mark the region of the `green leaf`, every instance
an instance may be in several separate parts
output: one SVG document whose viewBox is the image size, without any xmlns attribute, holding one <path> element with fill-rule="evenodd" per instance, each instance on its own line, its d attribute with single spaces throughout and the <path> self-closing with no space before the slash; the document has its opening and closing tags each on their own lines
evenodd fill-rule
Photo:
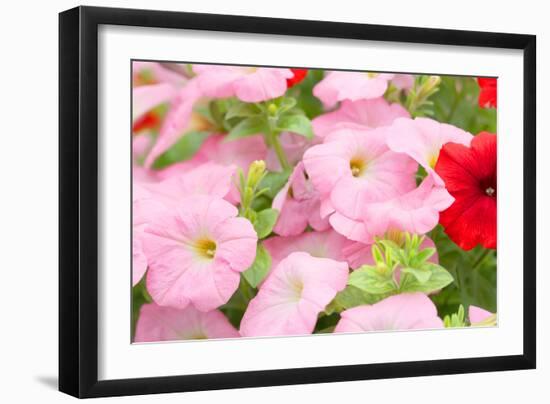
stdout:
<svg viewBox="0 0 550 404">
<path fill-rule="evenodd" d="M 424 263 L 425 262 L 431 257 L 435 254 L 436 250 L 435 248 L 425 248 L 417 253 L 412 259 L 411 266 L 413 266 L 417 267 Z"/>
<path fill-rule="evenodd" d="M 234 127 L 231 130 L 225 139 L 228 140 L 233 140 L 244 137 L 267 132 L 267 123 L 263 116 L 253 116 L 245 119 L 240 122 Z"/>
<path fill-rule="evenodd" d="M 204 141 L 209 136 L 209 132 L 189 132 L 182 136 L 177 143 L 156 159 L 153 165 L 153 169 L 161 169 L 172 164 L 190 159 L 198 150 Z"/>
<path fill-rule="evenodd" d="M 243 276 L 252 287 L 255 288 L 258 286 L 268 273 L 270 269 L 271 265 L 271 257 L 269 253 L 262 244 L 259 244 L 257 248 L 256 256 L 255 260 L 250 268 L 243 272 Z"/>
<path fill-rule="evenodd" d="M 268 172 L 264 177 L 260 183 L 259 188 L 261 189 L 268 188 L 268 191 L 264 195 L 272 199 L 276 196 L 279 191 L 283 188 L 287 181 L 291 173 L 288 169 L 287 171 L 277 172 Z"/>
<path fill-rule="evenodd" d="M 292 132 L 304 136 L 309 139 L 313 139 L 313 132 L 310 120 L 304 115 L 284 115 L 279 118 L 277 125 L 278 129 L 282 131 L 287 131 Z"/>
<path fill-rule="evenodd" d="M 348 285 L 354 286 L 370 294 L 375 294 L 375 295 L 392 293 L 398 289 L 393 279 L 391 272 L 378 267 L 364 265 L 350 274 L 348 281 Z"/>
<path fill-rule="evenodd" d="M 376 303 L 384 297 L 380 295 L 372 295 L 352 285 L 348 285 L 345 289 L 337 293 L 337 294 L 331 303 L 326 307 L 324 312 L 328 315 L 346 310 L 357 306 Z"/>
<path fill-rule="evenodd" d="M 418 268 L 410 267 L 406 267 L 401 269 L 402 274 L 403 273 L 409 273 L 414 276 L 419 283 L 423 284 L 427 282 L 430 278 L 432 273 L 431 270 L 424 266 L 423 266 Z"/>
<path fill-rule="evenodd" d="M 443 288 L 453 282 L 453 277 L 448 271 L 439 265 L 428 262 L 424 264 L 422 270 L 427 270 L 431 273 L 429 278 L 424 282 L 420 282 L 416 276 L 406 276 L 407 272 L 404 273 L 401 280 L 400 291 L 403 292 L 417 292 L 430 293 Z M 409 279 L 402 279 L 407 278 Z"/>
<path fill-rule="evenodd" d="M 276 209 L 265 209 L 257 213 L 256 219 L 254 223 L 254 227 L 258 235 L 258 239 L 262 239 L 266 237 L 271 233 L 274 226 L 277 220 L 279 213 Z"/>
<path fill-rule="evenodd" d="M 260 110 L 258 108 L 255 104 L 245 103 L 239 103 L 234 105 L 229 108 L 225 115 L 225 119 L 231 119 L 237 117 L 251 117 L 259 114 Z"/>
</svg>

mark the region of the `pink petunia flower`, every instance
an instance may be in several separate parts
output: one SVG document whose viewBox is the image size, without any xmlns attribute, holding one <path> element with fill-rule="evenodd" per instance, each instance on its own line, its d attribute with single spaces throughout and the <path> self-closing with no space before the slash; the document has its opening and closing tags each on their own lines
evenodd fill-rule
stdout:
<svg viewBox="0 0 550 404">
<path fill-rule="evenodd" d="M 435 165 L 437 162 L 441 148 L 448 143 L 457 143 L 468 147 L 473 137 L 471 134 L 455 126 L 443 123 L 427 118 L 406 119 L 402 118 L 395 121 L 389 130 L 388 143 L 389 148 L 396 152 L 405 153 L 416 161 L 425 168 L 427 172 L 433 174 L 438 185 L 443 185 L 443 182 L 434 170 Z"/>
<path fill-rule="evenodd" d="M 238 332 L 221 312 L 217 310 L 206 312 L 202 312 L 189 305 L 185 309 L 180 309 L 169 307 L 164 307 L 153 303 L 143 305 L 140 310 L 140 314 L 136 326 L 134 342 L 150 342 L 184 340 L 201 339 L 230 338 L 236 338 L 240 337 Z"/>
<path fill-rule="evenodd" d="M 337 261 L 346 261 L 343 254 L 344 248 L 350 243 L 345 237 L 330 229 L 322 232 L 305 232 L 299 235 L 286 237 L 280 236 L 271 237 L 262 242 L 270 254 L 272 261 L 271 268 L 276 268 L 281 260 L 286 258 L 292 253 L 301 251 L 309 254 L 313 257 L 322 258 L 328 258 Z"/>
<path fill-rule="evenodd" d="M 327 74 L 324 79 L 317 84 L 313 89 L 313 94 L 322 101 L 326 108 L 330 108 L 338 102 L 346 100 L 354 101 L 377 98 L 383 96 L 387 89 L 389 80 L 395 80 L 396 87 L 405 89 L 411 87 L 413 83 L 411 75 L 400 75 L 385 73 L 357 72 L 331 71 Z"/>
<path fill-rule="evenodd" d="M 421 293 L 404 293 L 389 297 L 373 305 L 365 305 L 356 307 L 346 310 L 341 313 L 341 318 L 336 327 L 334 332 L 349 332 L 347 333 L 377 331 L 419 329 L 436 329 L 444 327 L 442 320 L 437 315 L 437 309 L 431 300 L 425 295 Z"/>
<path fill-rule="evenodd" d="M 346 263 L 340 262 L 325 258 L 315 258 L 305 252 L 295 252 L 283 260 L 272 271 L 264 282 L 256 296 L 250 302 L 241 322 L 240 331 L 241 335 L 246 337 L 255 336 L 299 335 L 312 333 L 316 323 L 318 315 L 335 296 L 337 292 L 345 288 L 348 275 L 348 268 Z"/>
<path fill-rule="evenodd" d="M 315 135 L 323 138 L 334 131 L 344 127 L 352 127 L 356 125 L 371 129 L 390 125 L 396 119 L 402 117 L 406 118 L 410 117 L 408 111 L 398 103 L 391 104 L 382 97 L 371 99 L 354 101 L 344 100 L 341 105 L 337 110 L 320 115 L 312 121 L 313 128 Z"/>
<path fill-rule="evenodd" d="M 203 65 L 194 65 L 193 69 L 197 74 L 198 83 L 202 91 L 206 96 L 217 98 L 236 97 L 245 102 L 259 102 L 264 101 L 282 96 L 287 91 L 287 80 L 295 76 L 290 69 L 282 68 L 263 68 L 239 66 Z"/>
<path fill-rule="evenodd" d="M 316 190 L 321 194 L 321 216 L 324 217 L 336 211 L 330 218 L 332 224 L 338 232 L 353 240 L 366 242 L 362 230 L 351 225 L 346 219 L 360 219 L 366 203 L 390 199 L 414 189 L 417 164 L 406 155 L 389 150 L 386 144 L 387 132 L 386 128 L 379 128 L 371 130 L 355 128 L 345 128 L 332 133 L 325 139 L 326 143 L 312 147 L 304 155 L 304 165 Z"/>
<path fill-rule="evenodd" d="M 195 195 L 181 200 L 177 209 L 169 211 L 153 220 L 146 230 L 146 235 L 143 239 L 143 246 L 149 262 L 149 270 L 147 274 L 147 289 L 156 303 L 160 305 L 184 308 L 191 302 L 199 311 L 209 311 L 226 303 L 238 287 L 241 272 L 247 269 L 255 259 L 256 251 L 257 235 L 251 223 L 246 219 L 237 217 L 238 211 L 234 206 L 222 199 L 203 195 Z"/>
<path fill-rule="evenodd" d="M 306 177 L 302 162 L 297 164 L 289 178 L 286 184 L 278 193 L 273 200 L 272 207 L 280 212 L 277 221 L 273 229 L 274 232 L 283 236 L 293 236 L 302 233 L 306 228 L 308 224 L 314 229 L 318 231 L 325 230 L 329 228 L 328 220 L 320 217 L 320 203 L 319 194 L 314 190 L 312 185 Z"/>
</svg>

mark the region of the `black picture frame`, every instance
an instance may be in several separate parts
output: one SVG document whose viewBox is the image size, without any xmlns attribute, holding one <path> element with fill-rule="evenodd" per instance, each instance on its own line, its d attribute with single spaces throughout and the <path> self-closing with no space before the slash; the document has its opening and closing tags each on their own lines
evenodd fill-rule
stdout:
<svg viewBox="0 0 550 404">
<path fill-rule="evenodd" d="M 87 7 L 77 7 L 59 14 L 59 298 L 59 391 L 81 398 L 283 385 L 495 371 L 536 368 L 536 161 L 536 36 L 527 35 L 313 21 L 160 11 Z M 523 121 L 524 160 L 523 299 L 523 351 L 522 355 L 326 367 L 302 368 L 100 381 L 98 377 L 98 61 L 98 27 L 103 24 L 163 28 L 170 28 L 380 41 L 518 49 L 523 51 L 524 68 Z"/>
</svg>

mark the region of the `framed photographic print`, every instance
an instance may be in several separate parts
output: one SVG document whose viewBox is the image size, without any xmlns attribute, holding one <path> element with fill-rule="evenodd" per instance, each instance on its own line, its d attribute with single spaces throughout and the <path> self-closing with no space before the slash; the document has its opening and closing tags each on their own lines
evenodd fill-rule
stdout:
<svg viewBox="0 0 550 404">
<path fill-rule="evenodd" d="M 535 368 L 535 36 L 524 35 L 156 11 L 80 7 L 60 13 L 60 390 L 78 398 L 522 369 Z"/>
</svg>

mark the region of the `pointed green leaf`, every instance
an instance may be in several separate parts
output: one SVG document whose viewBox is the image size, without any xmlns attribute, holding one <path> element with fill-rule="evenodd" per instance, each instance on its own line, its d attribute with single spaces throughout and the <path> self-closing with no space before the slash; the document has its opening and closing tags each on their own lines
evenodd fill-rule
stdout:
<svg viewBox="0 0 550 404">
<path fill-rule="evenodd" d="M 400 291 L 405 292 L 417 292 L 430 293 L 443 288 L 453 282 L 453 277 L 448 271 L 439 265 L 427 262 L 422 266 L 422 271 L 430 271 L 429 279 L 424 282 L 420 282 L 416 276 L 418 272 L 412 276 L 404 276 L 401 283 L 400 287 Z M 409 272 L 405 272 L 406 275 Z"/>
<path fill-rule="evenodd" d="M 237 117 L 249 117 L 260 114 L 259 108 L 255 104 L 245 103 L 239 103 L 234 105 L 229 108 L 225 115 L 225 120 L 231 119 Z"/>
<path fill-rule="evenodd" d="M 368 293 L 377 295 L 390 293 L 396 290 L 397 288 L 393 280 L 391 272 L 375 267 L 365 265 L 351 273 L 348 280 L 348 284 L 356 287 Z"/>
<path fill-rule="evenodd" d="M 277 122 L 277 126 L 280 131 L 287 131 L 295 133 L 304 136 L 309 139 L 313 138 L 313 132 L 310 120 L 304 115 L 282 115 Z"/>
<path fill-rule="evenodd" d="M 276 223 L 278 216 L 279 212 L 277 210 L 269 208 L 271 209 L 265 209 L 259 212 L 254 223 L 254 227 L 260 240 L 266 237 L 271 233 L 273 228 Z"/>
<path fill-rule="evenodd" d="M 243 272 L 243 276 L 252 287 L 255 288 L 259 285 L 269 272 L 271 265 L 271 257 L 269 253 L 262 244 L 259 244 L 257 249 L 256 256 L 255 260 L 250 268 Z"/>
<path fill-rule="evenodd" d="M 263 116 L 253 116 L 243 120 L 233 127 L 225 139 L 228 140 L 233 140 L 244 137 L 267 132 L 267 124 Z"/>
</svg>

